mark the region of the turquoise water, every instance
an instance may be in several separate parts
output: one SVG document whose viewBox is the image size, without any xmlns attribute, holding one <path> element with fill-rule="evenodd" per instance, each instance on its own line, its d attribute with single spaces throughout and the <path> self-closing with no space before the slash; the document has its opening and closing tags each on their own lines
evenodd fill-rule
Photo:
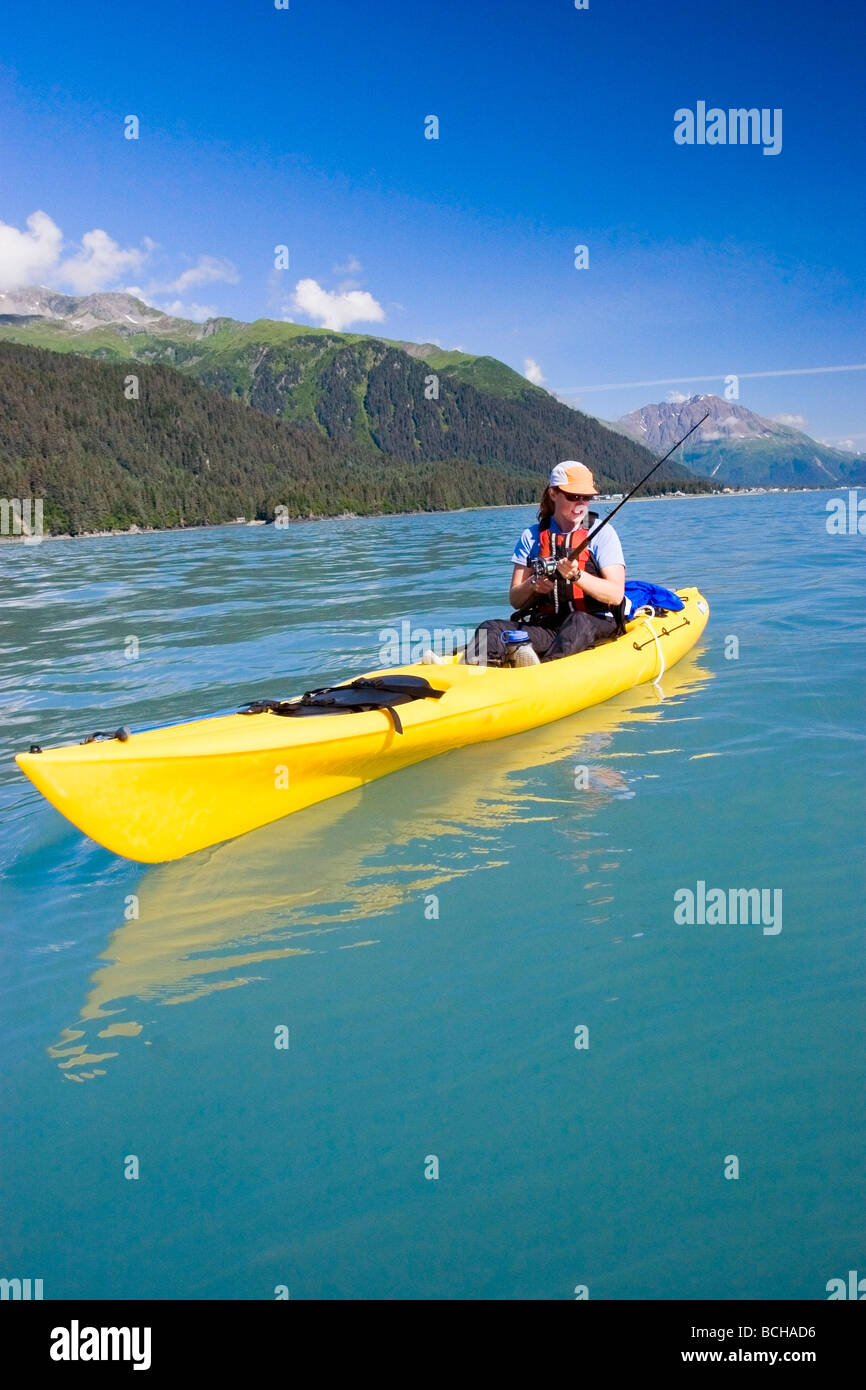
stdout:
<svg viewBox="0 0 866 1390">
<path fill-rule="evenodd" d="M 699 648 L 660 682 L 530 734 L 450 754 L 183 861 L 149 868 L 118 859 L 83 838 L 40 797 L 9 760 L 31 742 L 66 742 L 98 729 L 176 721 L 266 695 L 282 696 L 377 665 L 381 630 L 402 623 L 432 631 L 504 614 L 510 550 L 531 509 L 106 538 L 0 548 L 3 729 L 0 786 L 4 1104 L 2 1139 L 2 1275 L 44 1279 L 45 1298 L 272 1298 L 280 1285 L 295 1299 L 569 1299 L 584 1284 L 591 1299 L 824 1298 L 827 1280 L 864 1268 L 862 941 L 864 538 L 826 533 L 826 494 L 632 502 L 617 519 L 632 576 L 702 587 L 713 613 Z M 674 893 L 706 887 L 781 889 L 783 927 L 675 923 Z"/>
</svg>

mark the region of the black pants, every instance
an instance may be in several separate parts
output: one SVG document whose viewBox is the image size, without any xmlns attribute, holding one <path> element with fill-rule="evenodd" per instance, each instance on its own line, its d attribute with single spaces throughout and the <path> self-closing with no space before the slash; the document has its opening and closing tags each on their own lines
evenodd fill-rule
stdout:
<svg viewBox="0 0 866 1390">
<path fill-rule="evenodd" d="M 480 624 L 466 648 L 466 660 L 474 664 L 501 665 L 505 650 L 499 636 L 504 631 L 523 631 L 528 633 L 532 646 L 543 662 L 553 660 L 589 649 L 616 636 L 617 624 L 613 617 L 596 615 L 581 611 L 573 611 L 558 628 L 502 619 L 488 620 Z"/>
</svg>

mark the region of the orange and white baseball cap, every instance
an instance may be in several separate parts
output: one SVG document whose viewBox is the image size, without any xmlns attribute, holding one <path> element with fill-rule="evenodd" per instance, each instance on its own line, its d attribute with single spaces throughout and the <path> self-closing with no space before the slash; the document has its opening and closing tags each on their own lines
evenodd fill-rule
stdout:
<svg viewBox="0 0 866 1390">
<path fill-rule="evenodd" d="M 596 489 L 591 470 L 581 462 L 573 460 L 567 460 L 556 465 L 551 471 L 549 481 L 550 487 L 557 487 L 572 493 L 596 496 Z"/>
</svg>

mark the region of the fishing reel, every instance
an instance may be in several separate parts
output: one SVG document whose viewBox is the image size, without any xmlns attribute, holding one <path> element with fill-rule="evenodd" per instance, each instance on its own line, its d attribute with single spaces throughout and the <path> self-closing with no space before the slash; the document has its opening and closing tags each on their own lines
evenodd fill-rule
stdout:
<svg viewBox="0 0 866 1390">
<path fill-rule="evenodd" d="M 532 571 L 534 579 L 539 579 L 543 578 L 551 581 L 556 579 L 558 571 L 557 566 L 561 557 L 557 558 L 550 557 L 548 558 L 539 557 L 532 561 Z"/>
</svg>

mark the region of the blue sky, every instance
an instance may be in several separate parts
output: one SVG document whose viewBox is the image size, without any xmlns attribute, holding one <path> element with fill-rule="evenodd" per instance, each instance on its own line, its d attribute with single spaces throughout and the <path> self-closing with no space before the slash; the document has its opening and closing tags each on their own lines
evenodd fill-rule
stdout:
<svg viewBox="0 0 866 1390">
<path fill-rule="evenodd" d="M 0 289 L 24 278 L 71 292 L 136 286 L 150 302 L 193 316 L 284 317 L 491 354 L 536 377 L 591 413 L 610 419 L 670 392 L 722 391 L 725 374 L 740 375 L 740 402 L 762 414 L 800 417 L 814 436 L 866 448 L 865 373 L 803 370 L 864 363 L 863 15 L 847 5 L 737 1 L 711 6 L 638 0 L 524 2 L 292 0 L 287 11 L 266 0 L 125 7 L 85 2 L 72 6 L 18 6 L 5 17 L 0 72 Z M 673 112 L 698 104 L 783 110 L 781 153 L 765 156 L 760 145 L 676 145 Z M 274 271 L 274 246 L 289 246 L 289 269 Z M 125 115 L 141 121 L 138 141 L 122 138 Z M 589 247 L 589 268 L 574 269 L 574 246 Z M 424 119 L 439 117 L 439 140 L 424 139 Z"/>
</svg>

